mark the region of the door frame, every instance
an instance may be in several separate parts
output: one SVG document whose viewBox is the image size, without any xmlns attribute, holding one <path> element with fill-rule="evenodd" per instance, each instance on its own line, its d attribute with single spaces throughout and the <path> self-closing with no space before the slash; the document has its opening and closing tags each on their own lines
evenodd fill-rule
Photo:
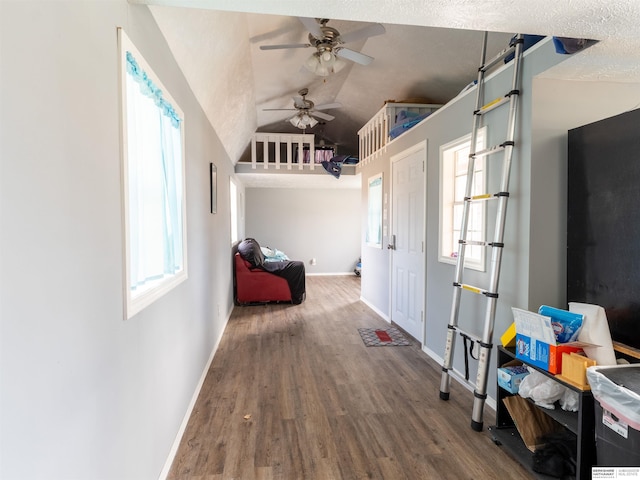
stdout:
<svg viewBox="0 0 640 480">
<path fill-rule="evenodd" d="M 424 151 L 423 160 L 424 164 L 422 180 L 424 194 L 423 199 L 422 237 L 423 246 L 421 263 L 422 261 L 423 286 L 421 312 L 422 312 L 421 327 L 421 334 L 422 338 L 418 339 L 422 348 L 426 341 L 426 298 L 427 276 L 426 252 L 427 248 L 426 234 L 427 188 L 427 178 L 428 140 L 424 139 L 410 147 L 390 157 L 390 192 L 389 205 L 383 205 L 383 210 L 386 209 L 389 213 L 389 218 L 388 223 L 389 229 L 388 236 L 389 242 L 393 233 L 393 219 L 394 165 L 405 158 L 417 152 Z M 393 320 L 393 258 L 394 256 L 392 250 L 389 256 L 389 309 L 388 318 L 391 323 Z"/>
</svg>

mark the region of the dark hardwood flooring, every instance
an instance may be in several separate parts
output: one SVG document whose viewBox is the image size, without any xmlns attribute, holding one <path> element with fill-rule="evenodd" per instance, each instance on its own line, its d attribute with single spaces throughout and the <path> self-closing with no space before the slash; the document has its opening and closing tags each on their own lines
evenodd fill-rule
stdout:
<svg viewBox="0 0 640 480">
<path fill-rule="evenodd" d="M 473 395 L 453 381 L 450 401 L 439 400 L 440 366 L 421 351 L 417 344 L 407 347 L 365 347 L 357 331 L 357 327 L 384 327 L 389 325 L 359 300 L 360 278 L 353 276 L 307 277 L 307 299 L 303 304 L 236 307 L 225 330 L 168 476 L 171 480 L 268 479 L 288 480 L 309 479 L 408 479 L 525 479 L 531 476 L 491 440 L 489 432 L 476 433 L 469 427 Z M 485 426 L 493 422 L 492 410 L 485 409 Z"/>
</svg>

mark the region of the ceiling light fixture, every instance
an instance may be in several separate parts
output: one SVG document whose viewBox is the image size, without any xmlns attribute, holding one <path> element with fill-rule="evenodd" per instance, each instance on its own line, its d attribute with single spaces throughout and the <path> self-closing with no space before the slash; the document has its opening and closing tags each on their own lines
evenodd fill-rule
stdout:
<svg viewBox="0 0 640 480">
<path fill-rule="evenodd" d="M 307 113 L 305 112 L 300 112 L 288 120 L 294 126 L 301 129 L 311 128 L 318 124 L 318 121 Z"/>
<path fill-rule="evenodd" d="M 346 62 L 340 58 L 336 56 L 332 49 L 327 47 L 328 48 L 321 49 L 309 56 L 304 65 L 311 72 L 319 76 L 328 76 L 333 73 L 337 73 L 346 66 Z"/>
</svg>

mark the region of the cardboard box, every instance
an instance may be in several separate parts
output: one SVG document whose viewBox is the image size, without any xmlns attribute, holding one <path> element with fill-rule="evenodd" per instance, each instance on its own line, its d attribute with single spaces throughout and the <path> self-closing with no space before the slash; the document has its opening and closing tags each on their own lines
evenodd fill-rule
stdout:
<svg viewBox="0 0 640 480">
<path fill-rule="evenodd" d="M 559 374 L 562 370 L 562 353 L 582 352 L 582 346 L 577 342 L 573 342 L 565 344 L 552 344 L 524 335 L 516 334 L 516 358 L 520 359 L 532 365 L 545 370 L 553 374 Z"/>
<path fill-rule="evenodd" d="M 583 390 L 590 390 L 590 384 L 587 382 L 586 371 L 588 367 L 596 365 L 596 361 L 585 356 L 575 353 L 567 354 L 563 352 L 562 372 L 558 377 L 563 381 Z"/>
<path fill-rule="evenodd" d="M 573 342 L 558 344 L 551 323 L 551 318 L 531 312 L 512 307 L 516 329 L 516 358 L 554 374 L 562 373 L 562 354 L 582 351 L 583 347 L 593 345 L 581 342 Z"/>
<path fill-rule="evenodd" d="M 515 366 L 505 366 L 498 368 L 497 374 L 498 384 L 499 386 L 513 394 L 518 394 L 519 386 L 523 378 L 527 376 L 529 373 L 526 366 L 520 365 Z"/>
</svg>

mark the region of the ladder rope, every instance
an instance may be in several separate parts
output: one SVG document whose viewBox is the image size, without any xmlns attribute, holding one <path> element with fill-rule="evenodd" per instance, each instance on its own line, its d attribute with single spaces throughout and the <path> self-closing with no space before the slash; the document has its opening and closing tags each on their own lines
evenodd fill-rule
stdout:
<svg viewBox="0 0 640 480">
<path fill-rule="evenodd" d="M 463 338 L 464 349 L 464 353 L 465 375 L 465 380 L 468 381 L 469 379 L 469 362 L 468 357 L 473 347 L 474 342 L 472 341 L 471 340 L 471 345 L 472 346 L 468 347 L 468 343 L 469 337 L 464 334 L 460 334 Z M 466 349 L 469 348 L 469 351 Z"/>
</svg>

